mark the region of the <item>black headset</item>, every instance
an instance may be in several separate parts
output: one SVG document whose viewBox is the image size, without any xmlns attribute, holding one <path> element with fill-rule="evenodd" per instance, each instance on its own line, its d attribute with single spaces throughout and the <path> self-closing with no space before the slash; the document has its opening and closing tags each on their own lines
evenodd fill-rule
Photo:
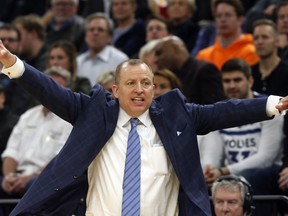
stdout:
<svg viewBox="0 0 288 216">
<path fill-rule="evenodd" d="M 216 182 L 220 182 L 224 180 L 229 181 L 235 181 L 240 182 L 244 185 L 245 189 L 245 193 L 243 205 L 243 210 L 246 215 L 246 216 L 250 216 L 255 208 L 253 204 L 253 191 L 252 187 L 248 181 L 243 177 L 239 176 L 240 177 L 233 175 L 223 175 L 225 176 L 220 176 L 216 181 Z"/>
</svg>

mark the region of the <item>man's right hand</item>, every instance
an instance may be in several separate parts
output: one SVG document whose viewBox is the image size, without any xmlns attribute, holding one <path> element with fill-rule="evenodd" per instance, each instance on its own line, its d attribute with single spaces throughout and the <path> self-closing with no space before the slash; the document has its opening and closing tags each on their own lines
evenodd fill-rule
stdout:
<svg viewBox="0 0 288 216">
<path fill-rule="evenodd" d="M 11 52 L 6 49 L 6 48 L 3 44 L 1 40 L 0 41 L 0 63 L 6 68 L 10 67 L 15 64 L 16 60 L 16 56 L 11 53 Z M 1 70 L 3 69 L 1 68 L 0 68 Z"/>
</svg>

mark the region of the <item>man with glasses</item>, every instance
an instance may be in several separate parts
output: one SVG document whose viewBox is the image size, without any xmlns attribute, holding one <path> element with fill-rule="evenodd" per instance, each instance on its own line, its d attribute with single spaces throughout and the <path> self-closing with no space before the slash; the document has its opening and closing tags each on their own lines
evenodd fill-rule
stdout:
<svg viewBox="0 0 288 216">
<path fill-rule="evenodd" d="M 7 49 L 14 54 L 19 54 L 20 47 L 19 46 L 20 34 L 17 28 L 12 25 L 8 24 L 3 24 L 5 25 L 0 26 L 0 38 Z"/>
<path fill-rule="evenodd" d="M 85 29 L 85 41 L 88 47 L 88 50 L 77 57 L 77 64 L 79 69 L 78 74 L 79 76 L 86 77 L 90 80 L 92 87 L 100 75 L 108 71 L 115 70 L 117 65 L 128 58 L 126 54 L 110 45 L 112 39 L 113 25 L 112 20 L 108 16 L 103 13 L 98 12 L 90 15 L 86 18 Z"/>
</svg>

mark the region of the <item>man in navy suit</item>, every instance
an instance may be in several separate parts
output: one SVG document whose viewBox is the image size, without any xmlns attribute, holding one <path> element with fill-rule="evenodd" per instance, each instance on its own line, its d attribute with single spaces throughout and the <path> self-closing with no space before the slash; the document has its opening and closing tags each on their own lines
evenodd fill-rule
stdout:
<svg viewBox="0 0 288 216">
<path fill-rule="evenodd" d="M 270 118 L 288 108 L 288 97 L 282 98 L 275 96 L 264 98 L 245 100 L 231 100 L 204 106 L 185 102 L 185 98 L 178 90 L 174 90 L 153 100 L 154 89 L 153 80 L 153 74 L 148 66 L 140 60 L 134 59 L 123 62 L 117 68 L 115 82 L 112 88 L 113 96 L 96 83 L 89 95 L 73 92 L 60 86 L 44 74 L 20 60 L 9 52 L 0 41 L 0 61 L 4 66 L 2 72 L 11 78 L 41 101 L 43 105 L 73 125 L 73 129 L 65 145 L 58 155 L 51 161 L 12 212 L 11 215 L 97 215 L 121 215 L 122 189 L 128 134 L 130 127 L 129 122 L 130 118 L 139 118 L 139 123 L 136 128 L 140 138 L 141 152 L 141 168 L 140 211 L 137 215 L 198 215 L 211 215 L 209 199 L 200 163 L 196 134 L 204 134 L 217 129 L 246 124 Z"/>
</svg>

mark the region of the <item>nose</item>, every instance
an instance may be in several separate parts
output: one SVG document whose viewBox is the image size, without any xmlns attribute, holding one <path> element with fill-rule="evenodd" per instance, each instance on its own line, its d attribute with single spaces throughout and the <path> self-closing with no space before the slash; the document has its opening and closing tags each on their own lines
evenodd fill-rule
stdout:
<svg viewBox="0 0 288 216">
<path fill-rule="evenodd" d="M 139 81 L 135 86 L 135 90 L 134 88 L 135 92 L 140 93 L 144 92 L 143 91 L 143 88 L 141 83 Z"/>
<path fill-rule="evenodd" d="M 226 211 L 225 212 L 229 211 L 229 206 L 227 202 L 224 202 L 223 206 L 222 207 L 222 211 Z"/>
</svg>

